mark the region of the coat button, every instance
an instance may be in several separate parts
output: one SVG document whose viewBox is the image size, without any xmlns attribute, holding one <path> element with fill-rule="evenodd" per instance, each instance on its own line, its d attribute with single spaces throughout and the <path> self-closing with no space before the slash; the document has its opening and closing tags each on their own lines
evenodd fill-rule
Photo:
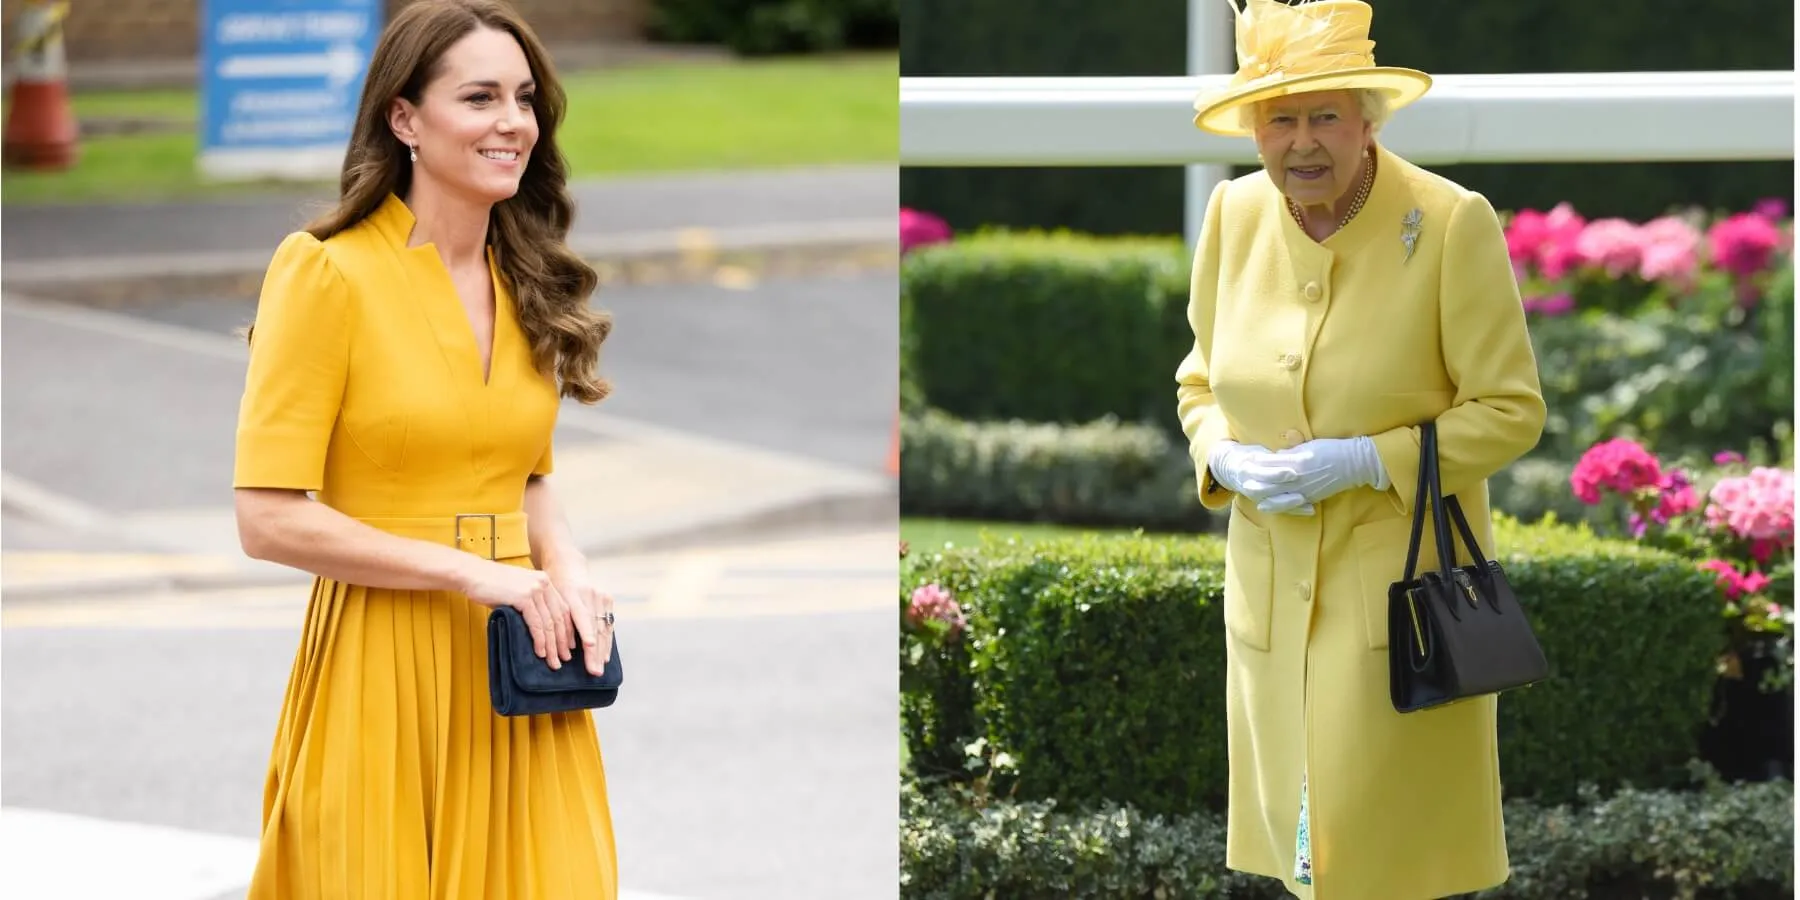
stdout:
<svg viewBox="0 0 1800 900">
<path fill-rule="evenodd" d="M 1297 584 L 1296 591 L 1301 601 L 1305 602 L 1309 602 L 1311 598 L 1311 590 L 1309 582 L 1302 581 Z"/>
<path fill-rule="evenodd" d="M 1301 360 L 1300 355 L 1295 353 L 1284 353 L 1278 359 L 1279 364 L 1285 369 L 1289 370 L 1293 370 L 1299 367 Z"/>
<path fill-rule="evenodd" d="M 1304 435 L 1296 429 L 1290 429 L 1282 434 L 1282 438 L 1287 447 L 1293 447 L 1298 445 L 1304 441 Z"/>
<path fill-rule="evenodd" d="M 1306 284 L 1303 289 L 1303 294 L 1306 300 L 1310 302 L 1316 302 L 1322 297 L 1322 287 L 1315 281 Z"/>
</svg>

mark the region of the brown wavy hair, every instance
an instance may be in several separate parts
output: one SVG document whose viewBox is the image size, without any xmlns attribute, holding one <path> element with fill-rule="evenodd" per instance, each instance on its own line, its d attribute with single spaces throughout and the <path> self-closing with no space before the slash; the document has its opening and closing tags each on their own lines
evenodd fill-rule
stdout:
<svg viewBox="0 0 1800 900">
<path fill-rule="evenodd" d="M 521 327 L 529 342 L 537 369 L 557 376 L 562 394 L 591 405 L 608 396 L 611 385 L 597 374 L 598 351 L 612 329 L 612 316 L 588 305 L 599 279 L 597 272 L 565 244 L 575 208 L 567 187 L 567 163 L 554 138 L 566 111 L 566 96 L 543 44 L 516 12 L 499 0 L 414 0 L 397 13 L 382 33 L 367 74 L 340 181 L 338 205 L 304 228 L 321 241 L 364 220 L 391 194 L 405 197 L 413 174 L 406 149 L 389 128 L 387 110 L 397 96 L 418 104 L 425 86 L 440 73 L 442 57 L 453 44 L 482 27 L 510 34 L 519 43 L 537 83 L 533 111 L 540 131 L 516 194 L 494 206 L 487 231 L 502 275 L 516 299 Z"/>
</svg>

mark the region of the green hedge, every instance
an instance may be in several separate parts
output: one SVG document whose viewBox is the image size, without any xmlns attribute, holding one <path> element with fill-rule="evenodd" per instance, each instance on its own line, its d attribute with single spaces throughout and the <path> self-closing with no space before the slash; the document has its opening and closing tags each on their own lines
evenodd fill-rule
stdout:
<svg viewBox="0 0 1800 900">
<path fill-rule="evenodd" d="M 907 516 L 955 518 L 1191 532 L 1216 531 L 1223 518 L 1199 505 L 1192 461 L 1183 445 L 1165 429 L 1107 418 L 1077 425 L 1019 422 L 971 422 L 915 405 L 904 412 L 901 425 L 900 507 Z M 1488 480 L 1493 509 L 1525 522 L 1540 522 L 1548 515 L 1566 523 L 1586 522 L 1597 527 L 1620 524 L 1604 521 L 1607 509 L 1583 505 L 1569 489 L 1572 464 L 1551 459 L 1521 459 Z"/>
<path fill-rule="evenodd" d="M 901 323 L 907 338 L 907 373 L 931 405 L 967 419 L 1016 418 L 1032 421 L 1077 422 L 1113 415 L 1129 420 L 1172 421 L 1174 413 L 1174 369 L 1193 342 L 1184 320 L 1188 271 L 1180 240 L 1098 240 L 1080 235 L 995 233 L 922 248 L 906 257 L 901 284 Z"/>
<path fill-rule="evenodd" d="M 1179 439 L 1174 372 L 1193 341 L 1186 320 L 1189 265 L 1178 241 L 1097 238 L 1068 235 L 986 233 L 916 251 L 904 262 L 901 297 L 903 379 L 911 407 L 930 406 L 962 418 L 1084 423 L 1110 416 L 1155 424 Z M 1731 325 L 1719 291 L 1671 306 L 1653 303 L 1630 315 L 1607 313 L 1532 319 L 1532 336 L 1550 416 L 1534 457 L 1572 461 L 1595 442 L 1619 435 L 1639 438 L 1665 458 L 1709 459 L 1718 449 L 1771 450 L 1791 437 L 1793 409 L 1793 267 L 1789 265 L 1777 276 L 1748 326 Z"/>
<path fill-rule="evenodd" d="M 966 636 L 926 662 L 902 654 L 910 734 L 933 736 L 908 746 L 916 773 L 959 781 L 978 775 L 1025 799 L 1055 797 L 1078 805 L 1114 800 L 1159 813 L 1220 806 L 1226 775 L 1221 542 L 1215 537 L 1089 538 L 939 551 L 914 546 L 902 564 L 901 603 L 918 585 L 936 582 L 962 603 L 970 624 Z M 1681 558 L 1563 526 L 1522 526 L 1501 518 L 1496 533 L 1507 570 L 1554 667 L 1555 679 L 1502 701 L 1499 726 L 1510 794 L 1558 800 L 1571 798 L 1580 782 L 1664 786 L 1678 779 L 1708 715 L 1717 659 L 1727 640 L 1712 579 Z M 932 679 L 968 679 L 968 686 L 932 686 Z"/>
<path fill-rule="evenodd" d="M 1203 531 L 1217 528 L 1219 519 L 1199 504 L 1194 466 L 1184 447 L 1162 429 L 1104 419 L 1078 426 L 1017 422 L 973 423 L 933 410 L 903 414 L 901 428 L 900 505 L 907 515 L 1011 521 L 1043 521 L 1092 527 L 1129 527 L 1169 531 Z"/>
<path fill-rule="evenodd" d="M 1704 7 L 1704 27 L 1670 27 L 1670 23 L 1696 21 L 1696 6 L 1686 0 L 1643 0 L 1630 4 L 1583 4 L 1552 0 L 1517 0 L 1507 3 L 1446 3 L 1441 0 L 1376 0 L 1372 35 L 1382 62 L 1422 68 L 1434 74 L 1662 70 L 1793 70 L 1793 5 L 1756 0 L 1719 0 Z M 1164 0 L 984 0 L 902 0 L 901 71 L 904 76 L 1001 75 L 1030 76 L 1168 76 L 1186 73 L 1186 4 Z M 961 230 L 987 224 L 1024 228 L 1067 227 L 1101 234 L 1180 234 L 1185 180 L 1179 167 L 1137 168 L 901 169 L 902 205 L 942 215 Z M 1500 207 L 1548 209 L 1566 199 L 1588 215 L 1648 218 L 1678 203 L 1745 209 L 1761 196 L 1792 196 L 1793 161 L 1764 162 L 1462 165 L 1434 170 L 1487 195 Z M 1222 1 L 1214 14 L 1231 15 Z"/>
<path fill-rule="evenodd" d="M 724 45 L 744 56 L 826 52 L 855 48 L 894 48 L 899 43 L 898 0 L 654 0 L 647 30 L 650 38 L 669 42 Z"/>
<path fill-rule="evenodd" d="M 901 799 L 901 895 L 912 900 L 1047 900 L 1051 898 L 1280 900 L 1288 896 L 1277 881 L 1224 869 L 1225 826 L 1218 814 L 1203 812 L 1164 817 L 1112 803 L 1092 812 L 1065 811 L 1052 802 L 973 802 L 946 792 L 926 792 L 904 784 Z M 1769 782 L 1680 792 L 1625 790 L 1603 799 L 1589 793 L 1577 804 L 1541 805 L 1518 798 L 1506 802 L 1505 814 L 1511 874 L 1504 886 L 1475 895 L 1490 900 L 1641 900 L 1646 897 L 1769 900 L 1794 896 L 1792 784 Z"/>
</svg>

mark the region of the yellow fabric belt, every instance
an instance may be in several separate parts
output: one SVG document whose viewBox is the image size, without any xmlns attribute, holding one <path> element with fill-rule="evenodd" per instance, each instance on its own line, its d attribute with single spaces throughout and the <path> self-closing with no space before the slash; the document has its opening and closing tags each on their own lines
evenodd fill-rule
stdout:
<svg viewBox="0 0 1800 900">
<path fill-rule="evenodd" d="M 403 537 L 428 541 L 456 548 L 490 559 L 527 558 L 530 554 L 527 513 L 521 512 L 505 514 L 464 514 L 434 517 L 359 517 L 359 521 L 388 533 Z"/>
</svg>

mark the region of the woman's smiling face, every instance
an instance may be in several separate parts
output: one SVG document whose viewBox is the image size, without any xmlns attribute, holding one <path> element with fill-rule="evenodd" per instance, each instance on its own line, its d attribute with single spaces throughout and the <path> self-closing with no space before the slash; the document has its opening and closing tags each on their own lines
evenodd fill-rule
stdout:
<svg viewBox="0 0 1800 900">
<path fill-rule="evenodd" d="M 414 182 L 481 202 L 496 203 L 515 195 L 540 131 L 533 107 L 535 81 L 524 52 L 511 34 L 481 27 L 451 46 L 438 63 L 436 74 L 425 87 L 416 106 L 402 100 L 396 101 L 394 131 L 417 151 Z"/>
</svg>

